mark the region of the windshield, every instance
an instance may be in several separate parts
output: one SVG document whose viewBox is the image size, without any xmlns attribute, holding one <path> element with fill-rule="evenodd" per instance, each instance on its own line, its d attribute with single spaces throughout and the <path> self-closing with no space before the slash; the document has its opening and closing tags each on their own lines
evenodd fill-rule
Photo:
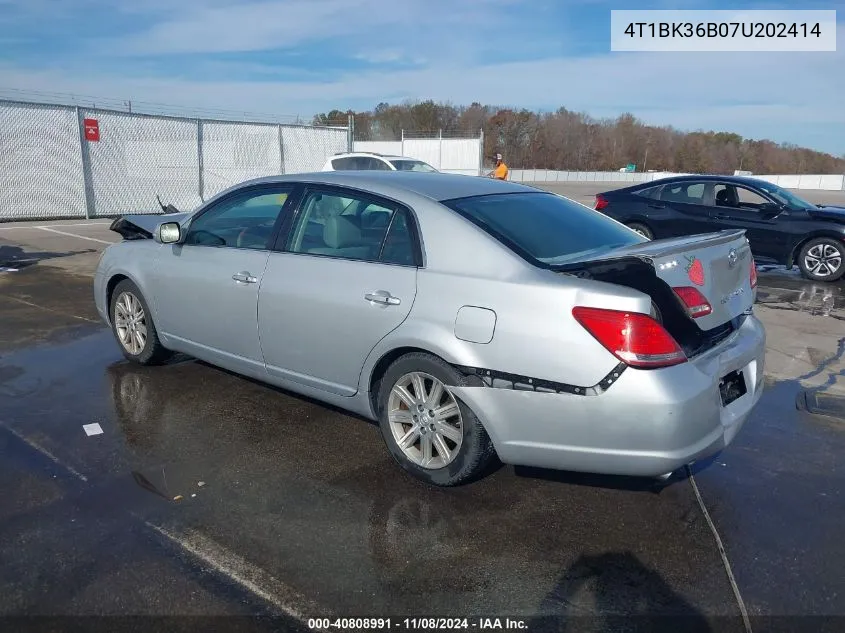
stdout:
<svg viewBox="0 0 845 633">
<path fill-rule="evenodd" d="M 432 166 L 422 161 L 416 160 L 409 160 L 406 159 L 402 160 L 394 160 L 390 161 L 395 168 L 400 171 L 438 172 Z"/>
<path fill-rule="evenodd" d="M 533 263 L 549 266 L 573 262 L 588 256 L 595 256 L 619 247 L 642 243 L 648 240 L 636 232 L 592 209 L 551 193 L 523 193 L 488 195 L 444 201 L 444 204 L 475 223 L 510 248 Z"/>
<path fill-rule="evenodd" d="M 807 201 L 791 192 L 776 185 L 766 182 L 762 182 L 758 186 L 769 194 L 779 202 L 787 206 L 797 210 L 813 208 L 817 205 Z"/>
</svg>

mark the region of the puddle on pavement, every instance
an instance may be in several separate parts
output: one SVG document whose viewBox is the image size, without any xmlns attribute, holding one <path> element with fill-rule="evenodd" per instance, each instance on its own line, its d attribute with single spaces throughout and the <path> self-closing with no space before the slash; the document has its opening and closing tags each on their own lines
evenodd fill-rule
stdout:
<svg viewBox="0 0 845 633">
<path fill-rule="evenodd" d="M 813 282 L 783 271 L 779 271 L 760 275 L 757 299 L 757 303 L 773 309 L 779 309 L 804 312 L 814 316 L 832 317 L 836 319 L 845 320 L 845 282 L 829 283 Z"/>
</svg>

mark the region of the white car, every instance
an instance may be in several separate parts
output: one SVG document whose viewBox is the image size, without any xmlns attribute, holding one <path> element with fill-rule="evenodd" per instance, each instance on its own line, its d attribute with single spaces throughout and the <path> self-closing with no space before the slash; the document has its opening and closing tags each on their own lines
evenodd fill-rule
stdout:
<svg viewBox="0 0 845 633">
<path fill-rule="evenodd" d="M 328 159 L 321 171 L 375 170 L 384 170 L 426 172 L 436 173 L 438 170 L 425 162 L 414 158 L 401 156 L 386 155 L 370 152 L 349 152 L 337 154 Z"/>
</svg>

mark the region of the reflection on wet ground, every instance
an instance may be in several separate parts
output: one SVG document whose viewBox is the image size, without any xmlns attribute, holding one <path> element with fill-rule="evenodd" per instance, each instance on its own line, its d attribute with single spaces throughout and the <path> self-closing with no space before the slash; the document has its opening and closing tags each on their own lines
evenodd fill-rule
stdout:
<svg viewBox="0 0 845 633">
<path fill-rule="evenodd" d="M 661 487 L 622 478 L 599 478 L 504 467 L 477 484 L 450 490 L 428 488 L 398 471 L 373 424 L 186 358 L 158 368 L 140 368 L 123 361 L 109 331 L 90 323 L 70 338 L 7 348 L 0 361 L 0 491 L 13 502 L 0 504 L 0 613 L 260 613 L 305 615 L 505 615 L 526 617 L 535 630 L 652 630 L 652 621 L 616 619 L 626 615 L 684 616 L 671 630 L 744 630 L 738 603 L 704 514 L 683 474 Z M 710 463 L 694 469 L 701 494 L 720 533 L 749 614 L 845 614 L 845 547 L 841 538 L 845 436 L 838 422 L 795 409 L 799 380 L 770 383 L 764 399 L 734 445 Z M 761 303 L 820 306 L 816 318 L 842 316 L 842 289 L 815 291 L 785 275 L 761 275 Z M 74 291 L 69 280 L 52 300 L 33 278 L 25 294 L 31 302 L 88 319 L 91 295 L 62 304 L 61 293 Z M 82 424 L 100 423 L 104 434 L 87 437 Z M 566 620 L 543 621 L 549 615 L 566 616 Z"/>
<path fill-rule="evenodd" d="M 660 491 L 584 486 L 516 475 L 505 467 L 480 484 L 453 490 L 430 489 L 398 472 L 373 425 L 196 362 L 183 362 L 160 368 L 137 368 L 121 360 L 108 332 L 104 332 L 61 346 L 18 352 L 4 361 L 24 371 L 2 384 L 3 395 L 15 395 L 5 416 L 8 428 L 38 440 L 39 446 L 88 479 L 73 486 L 103 490 L 112 514 L 125 513 L 177 535 L 197 530 L 225 551 L 233 552 L 327 610 L 340 614 L 507 613 L 517 615 L 643 613 L 648 604 L 661 614 L 736 615 L 737 609 L 710 534 L 688 485 L 681 480 Z M 97 420 L 105 431 L 102 436 L 86 437 L 80 425 Z M 68 358 L 86 359 L 68 374 Z M 607 591 L 608 586 L 621 583 L 620 591 Z"/>
<path fill-rule="evenodd" d="M 773 268 L 767 276 L 766 285 L 758 290 L 758 303 L 772 309 L 780 309 L 798 311 L 803 311 L 815 316 L 824 316 L 845 321 L 845 283 L 830 284 L 810 281 L 803 279 L 796 274 L 791 274 L 784 269 Z"/>
</svg>

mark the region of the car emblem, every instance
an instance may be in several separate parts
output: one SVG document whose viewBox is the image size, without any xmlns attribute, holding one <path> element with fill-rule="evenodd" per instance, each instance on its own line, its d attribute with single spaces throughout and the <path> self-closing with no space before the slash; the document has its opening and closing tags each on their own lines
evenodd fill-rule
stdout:
<svg viewBox="0 0 845 633">
<path fill-rule="evenodd" d="M 728 262 L 729 268 L 734 268 L 738 261 L 738 257 L 737 253 L 735 249 L 731 249 L 728 255 Z"/>
</svg>

